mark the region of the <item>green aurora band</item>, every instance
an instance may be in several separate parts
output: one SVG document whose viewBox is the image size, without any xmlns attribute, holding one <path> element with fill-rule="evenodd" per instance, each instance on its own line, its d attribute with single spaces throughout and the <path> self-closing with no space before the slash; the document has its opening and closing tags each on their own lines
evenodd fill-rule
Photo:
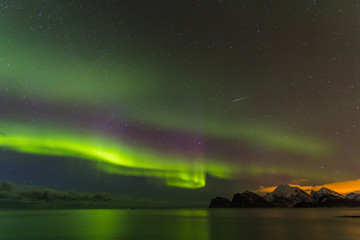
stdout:
<svg viewBox="0 0 360 240">
<path fill-rule="evenodd" d="M 47 42 L 30 44 L 25 41 L 9 35 L 5 32 L 0 32 L 2 36 L 0 43 L 0 50 L 2 54 L 0 61 L 0 89 L 13 98 L 39 99 L 55 105 L 69 106 L 75 104 L 88 109 L 93 109 L 100 105 L 126 120 L 142 122 L 149 126 L 160 127 L 166 130 L 174 130 L 189 133 L 194 132 L 204 136 L 222 140 L 226 139 L 239 143 L 246 143 L 251 146 L 257 145 L 263 149 L 298 153 L 309 156 L 320 157 L 328 156 L 332 151 L 333 145 L 322 139 L 289 133 L 282 128 L 276 128 L 266 123 L 249 123 L 241 120 L 237 121 L 222 116 L 220 110 L 212 106 L 201 106 L 206 110 L 192 113 L 174 110 L 183 105 L 181 96 L 175 99 L 173 107 L 165 111 L 160 103 L 165 101 L 161 98 L 154 100 L 154 96 L 161 96 L 168 80 L 160 69 L 151 70 L 156 74 L 150 76 L 146 74 L 146 70 L 136 71 L 139 65 L 146 66 L 140 63 L 133 64 L 129 61 L 125 70 L 117 64 L 100 64 L 94 67 L 92 58 L 85 58 L 80 54 L 65 54 Z M 0 134 L 0 146 L 19 152 L 48 155 L 77 157 L 97 162 L 99 168 L 109 173 L 136 176 L 163 178 L 168 186 L 191 188 L 205 187 L 207 174 L 224 179 L 237 178 L 242 175 L 279 174 L 316 178 L 318 173 L 299 169 L 252 164 L 243 165 L 240 161 L 236 163 L 236 167 L 219 159 L 207 156 L 176 156 L 138 147 L 130 146 L 118 140 L 113 140 L 103 136 L 94 136 L 84 132 L 76 132 L 70 126 L 62 129 L 49 123 L 45 125 L 23 125 L 9 119 L 2 118 L 0 124 L 3 134 Z M 157 91 L 153 85 L 155 81 L 160 87 Z M 144 102 L 149 102 L 149 104 L 139 104 L 139 98 Z M 194 86 L 201 92 L 201 86 Z M 13 115 L 22 117 L 20 112 Z"/>
<path fill-rule="evenodd" d="M 236 121 L 222 117 L 217 117 L 222 115 L 222 111 L 213 110 L 213 106 L 201 106 L 207 111 L 191 112 L 173 110 L 179 108 L 182 104 L 186 105 L 182 99 L 175 99 L 177 103 L 169 110 L 164 110 L 162 103 L 167 99 L 155 99 L 163 94 L 158 90 L 150 91 L 154 82 L 161 82 L 158 84 L 167 86 L 161 71 L 155 70 L 156 74 L 152 77 L 136 72 L 137 65 L 130 62 L 127 71 L 117 65 L 109 66 L 98 65 L 94 67 L 89 61 L 73 55 L 65 56 L 57 48 L 45 45 L 41 46 L 34 44 L 31 49 L 17 40 L 4 34 L 4 40 L 0 40 L 0 48 L 2 55 L 0 62 L 0 89 L 6 89 L 12 96 L 40 99 L 67 106 L 73 103 L 88 108 L 93 108 L 100 105 L 105 106 L 116 114 L 125 111 L 125 119 L 135 114 L 138 121 L 145 121 L 147 125 L 161 126 L 167 129 L 174 129 L 179 131 L 194 132 L 222 139 L 228 139 L 260 145 L 267 150 L 273 148 L 287 152 L 298 152 L 311 156 L 324 156 L 329 155 L 334 147 L 328 142 L 318 138 L 303 136 L 275 127 L 268 123 L 249 123 L 243 120 Z M 139 103 L 139 97 L 144 102 L 149 104 Z M 144 68 L 144 64 L 139 64 Z"/>
<path fill-rule="evenodd" d="M 210 159 L 200 156 L 188 157 L 163 154 L 141 148 L 134 148 L 116 140 L 110 141 L 103 136 L 92 136 L 86 133 L 82 133 L 67 129 L 56 128 L 49 126 L 30 126 L 19 124 L 4 122 L 0 122 L 0 129 L 7 129 L 0 134 L 0 146 L 5 147 L 11 150 L 25 153 L 46 155 L 75 157 L 89 160 L 97 163 L 98 168 L 112 174 L 118 174 L 130 176 L 139 176 L 160 178 L 165 179 L 165 183 L 169 186 L 188 188 L 197 188 L 204 187 L 206 183 L 206 174 L 225 179 L 237 178 L 243 174 L 257 176 L 261 174 L 284 174 L 292 176 L 301 174 L 302 176 L 316 178 L 316 172 L 309 171 L 303 172 L 299 169 L 294 169 L 283 167 L 271 167 L 271 166 L 251 164 L 247 165 L 241 164 L 234 168 L 230 164 L 221 162 L 220 160 Z"/>
<path fill-rule="evenodd" d="M 0 125 L 2 129 L 6 129 L 6 133 L 0 136 L 0 145 L 19 152 L 48 155 L 76 157 L 108 164 L 104 166 L 99 165 L 102 169 L 125 175 L 148 176 L 165 178 L 168 185 L 172 186 L 192 188 L 196 188 L 205 186 L 205 171 L 203 164 L 198 161 L 191 161 L 179 158 L 171 157 L 171 161 L 166 157 L 150 151 L 131 148 L 119 142 L 110 142 L 98 136 L 96 138 L 89 136 L 74 135 L 73 131 L 57 129 L 55 133 L 52 128 L 42 126 L 34 127 L 29 127 L 22 125 L 5 123 Z M 213 169 L 216 173 L 220 169 Z M 123 168 L 114 168 L 119 166 Z"/>
</svg>

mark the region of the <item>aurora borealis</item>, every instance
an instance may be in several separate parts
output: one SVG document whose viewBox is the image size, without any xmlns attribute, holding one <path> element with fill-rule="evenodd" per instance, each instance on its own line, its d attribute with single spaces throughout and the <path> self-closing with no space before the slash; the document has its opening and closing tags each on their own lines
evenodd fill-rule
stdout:
<svg viewBox="0 0 360 240">
<path fill-rule="evenodd" d="M 167 186 L 180 192 L 187 188 L 209 194 L 238 191 L 284 183 L 319 185 L 358 179 L 360 151 L 358 147 L 360 103 L 359 55 L 360 51 L 359 7 L 357 1 L 217 1 L 120 1 L 20 0 L 0 2 L 0 150 L 0 174 L 14 182 L 29 183 L 36 176 L 46 175 L 54 161 L 58 172 L 63 172 L 61 162 L 86 161 L 97 174 L 107 178 L 106 186 L 115 186 L 111 191 L 124 192 L 117 184 L 121 182 L 136 186 L 136 190 L 152 189 L 166 194 Z M 21 176 L 22 171 L 8 173 L 7 168 L 18 169 L 32 161 L 43 167 Z M 66 172 L 35 182 L 39 185 L 54 185 L 74 171 Z M 77 177 L 88 180 L 86 188 L 91 190 L 91 175 L 81 171 Z M 65 181 L 60 187 L 71 188 L 71 183 Z"/>
</svg>

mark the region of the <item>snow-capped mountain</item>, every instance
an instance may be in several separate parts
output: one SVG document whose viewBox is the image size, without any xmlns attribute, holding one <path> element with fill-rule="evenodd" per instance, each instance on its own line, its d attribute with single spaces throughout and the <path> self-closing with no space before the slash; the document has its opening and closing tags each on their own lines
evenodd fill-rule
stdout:
<svg viewBox="0 0 360 240">
<path fill-rule="evenodd" d="M 350 193 L 348 194 L 347 194 L 345 198 L 348 199 L 355 200 L 356 201 L 360 201 L 360 194 L 356 193 Z"/>
<path fill-rule="evenodd" d="M 334 191 L 324 187 L 323 186 L 320 190 L 316 191 L 311 191 L 311 196 L 314 200 L 314 201 L 318 202 L 322 202 L 328 199 L 337 199 L 344 198 L 344 196 Z"/>
<path fill-rule="evenodd" d="M 311 196 L 301 189 L 297 187 L 290 187 L 292 186 L 285 184 L 287 185 L 280 185 L 271 193 L 266 195 L 264 198 L 270 202 L 274 201 L 277 197 L 281 197 L 292 200 L 294 203 L 301 202 L 311 202 L 312 200 Z"/>
<path fill-rule="evenodd" d="M 312 191 L 310 195 L 298 187 L 293 187 L 289 185 L 280 185 L 271 193 L 269 193 L 262 197 L 252 192 L 247 191 L 242 193 L 236 193 L 231 202 L 227 199 L 219 197 L 211 200 L 210 208 L 252 208 L 277 207 L 286 208 L 290 207 L 297 208 L 335 207 L 360 207 L 360 193 L 349 193 L 346 197 L 330 189 L 323 187 L 318 191 Z"/>
</svg>

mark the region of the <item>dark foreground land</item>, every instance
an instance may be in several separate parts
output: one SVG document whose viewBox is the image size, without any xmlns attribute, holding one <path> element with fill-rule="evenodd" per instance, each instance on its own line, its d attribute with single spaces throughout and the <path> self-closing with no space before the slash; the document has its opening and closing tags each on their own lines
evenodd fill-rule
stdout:
<svg viewBox="0 0 360 240">
<path fill-rule="evenodd" d="M 203 202 L 176 202 L 158 201 L 147 198 L 136 198 L 120 195 L 115 195 L 105 192 L 95 193 L 72 191 L 65 192 L 37 186 L 29 185 L 18 185 L 8 182 L 0 182 L 0 210 L 15 209 L 31 210 L 44 209 L 126 209 L 163 208 L 201 208 L 207 205 Z"/>
</svg>

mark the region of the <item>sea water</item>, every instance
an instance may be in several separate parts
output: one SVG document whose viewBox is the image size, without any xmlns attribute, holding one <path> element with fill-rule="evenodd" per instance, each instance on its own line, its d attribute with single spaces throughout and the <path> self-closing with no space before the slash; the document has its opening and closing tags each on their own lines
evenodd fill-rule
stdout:
<svg viewBox="0 0 360 240">
<path fill-rule="evenodd" d="M 99 239 L 140 239 L 144 240 L 175 239 L 192 239 L 196 240 L 221 239 L 272 239 L 276 240 L 289 239 L 294 240 L 299 239 L 303 240 L 308 239 L 325 240 L 360 239 L 360 218 L 344 218 L 340 216 L 349 215 L 360 215 L 360 209 L 203 209 L 155 210 L 47 210 L 37 211 L 31 210 L 27 211 L 19 210 L 0 211 L 0 239 L 20 240 L 25 239 L 49 239 L 53 240 L 64 239 L 94 240 Z"/>
</svg>

